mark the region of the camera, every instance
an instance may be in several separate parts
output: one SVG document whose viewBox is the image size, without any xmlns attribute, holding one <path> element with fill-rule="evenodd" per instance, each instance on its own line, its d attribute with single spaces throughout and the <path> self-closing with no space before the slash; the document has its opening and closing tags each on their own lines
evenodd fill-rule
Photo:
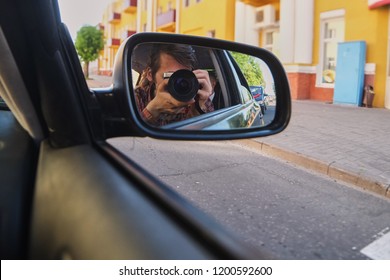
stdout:
<svg viewBox="0 0 390 280">
<path fill-rule="evenodd" d="M 164 79 L 169 78 L 167 91 L 171 94 L 172 98 L 173 96 L 177 101 L 187 102 L 193 99 L 196 95 L 200 87 L 199 83 L 195 75 L 192 71 L 184 69 L 180 69 L 172 73 L 170 72 L 162 74 Z"/>
</svg>

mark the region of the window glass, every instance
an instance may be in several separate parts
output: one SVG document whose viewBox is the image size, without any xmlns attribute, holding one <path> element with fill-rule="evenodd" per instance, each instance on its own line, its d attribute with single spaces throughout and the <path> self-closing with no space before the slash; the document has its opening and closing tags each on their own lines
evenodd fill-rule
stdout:
<svg viewBox="0 0 390 280">
<path fill-rule="evenodd" d="M 123 13 L 125 1 L 99 0 L 100 1 L 85 0 L 81 1 L 73 0 L 58 0 L 61 15 L 61 19 L 67 26 L 73 41 L 76 45 L 78 34 L 83 27 L 89 27 L 96 28 L 96 31 L 100 31 L 101 36 L 103 43 L 103 48 L 94 47 L 93 58 L 88 55 L 92 52 L 86 51 L 87 55 L 83 58 L 77 50 L 87 84 L 91 88 L 109 87 L 112 83 L 112 68 L 116 52 L 121 42 L 132 33 L 127 31 L 135 32 L 136 21 L 132 22 L 127 21 L 121 24 L 121 19 L 130 18 L 134 15 L 132 14 Z M 101 40 L 84 40 L 84 42 L 96 42 Z M 88 57 L 89 61 L 85 64 L 85 57 Z M 139 1 L 145 3 L 148 1 Z"/>
<path fill-rule="evenodd" d="M 325 84 L 329 84 L 333 85 L 335 81 L 336 70 L 337 56 L 337 49 L 338 43 L 344 41 L 344 18 L 343 17 L 339 18 L 335 18 L 326 20 L 324 20 L 323 23 L 322 54 L 322 63 L 321 61 L 322 78 L 321 83 Z"/>
<path fill-rule="evenodd" d="M 277 56 L 279 56 L 280 51 L 279 50 L 279 35 L 280 33 L 278 29 L 274 29 L 270 30 L 266 30 L 264 33 L 263 42 L 262 47 L 268 50 L 273 53 Z"/>
<path fill-rule="evenodd" d="M 273 43 L 273 34 L 272 32 L 268 32 L 267 34 L 266 32 L 266 39 L 265 41 L 266 45 L 272 45 Z"/>
<path fill-rule="evenodd" d="M 263 22 L 264 20 L 264 12 L 262 9 L 260 12 L 259 10 L 256 14 L 256 22 Z"/>
</svg>

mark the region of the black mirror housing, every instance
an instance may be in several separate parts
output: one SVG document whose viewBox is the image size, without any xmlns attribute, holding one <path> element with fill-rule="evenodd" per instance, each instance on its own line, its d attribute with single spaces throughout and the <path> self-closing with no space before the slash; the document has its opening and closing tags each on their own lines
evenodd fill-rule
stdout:
<svg viewBox="0 0 390 280">
<path fill-rule="evenodd" d="M 287 76 L 281 63 L 272 53 L 264 49 L 239 43 L 210 38 L 184 35 L 159 33 L 137 33 L 126 40 L 119 48 L 114 65 L 113 78 L 113 87 L 112 91 L 117 105 L 116 109 L 120 114 L 121 128 L 114 133 L 108 133 L 109 136 L 146 136 L 161 139 L 192 140 L 215 140 L 238 139 L 267 136 L 278 133 L 285 129 L 289 122 L 291 114 L 291 96 Z M 250 106 L 261 108 L 254 100 L 247 100 L 238 105 L 232 103 L 229 107 L 219 111 L 211 113 L 205 117 L 201 116 L 179 124 L 172 124 L 162 127 L 151 125 L 144 118 L 142 112 L 138 109 L 134 86 L 137 82 L 133 74 L 134 62 L 134 54 L 137 47 L 142 46 L 148 46 L 148 44 L 176 44 L 189 45 L 195 48 L 205 48 L 225 53 L 237 52 L 261 60 L 268 68 L 273 78 L 273 85 L 276 103 L 273 109 L 274 113 L 272 120 L 261 126 L 253 126 L 249 125 L 228 127 L 212 125 L 207 126 L 212 120 L 221 119 L 221 116 L 228 116 L 239 107 L 246 107 Z M 248 84 L 244 81 L 240 86 L 250 92 Z M 141 59 L 141 64 L 147 64 L 146 59 Z M 236 62 L 230 64 L 232 68 L 236 66 Z M 228 53 L 225 57 L 232 57 Z M 220 71 L 224 71 L 223 65 Z M 264 92 L 264 96 L 270 95 Z M 259 112 L 260 119 L 263 116 Z M 114 112 L 117 117 L 118 112 Z"/>
</svg>

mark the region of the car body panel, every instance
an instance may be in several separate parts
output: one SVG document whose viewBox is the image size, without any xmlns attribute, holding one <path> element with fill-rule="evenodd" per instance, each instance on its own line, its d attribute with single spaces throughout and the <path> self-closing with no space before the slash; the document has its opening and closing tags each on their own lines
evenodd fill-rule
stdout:
<svg viewBox="0 0 390 280">
<path fill-rule="evenodd" d="M 47 142 L 42 144 L 34 203 L 34 208 L 32 220 L 32 234 L 30 242 L 31 259 L 175 259 L 201 259 L 214 257 L 203 249 L 166 215 L 157 208 L 138 190 L 129 183 L 125 176 L 121 174 L 110 165 L 105 158 L 88 145 L 82 145 L 58 150 L 51 147 Z"/>
<path fill-rule="evenodd" d="M 259 105 L 255 101 L 245 104 L 232 106 L 232 107 L 223 109 L 203 115 L 186 120 L 178 122 L 164 126 L 164 128 L 171 129 L 205 130 L 223 130 L 243 128 L 247 128 L 253 126 L 258 126 L 262 125 L 262 116 Z"/>
<path fill-rule="evenodd" d="M 262 86 L 250 86 L 250 90 L 252 95 L 259 104 L 261 107 L 262 114 L 265 114 L 265 112 L 267 109 L 266 99 L 266 95 L 264 91 L 264 87 Z"/>
</svg>

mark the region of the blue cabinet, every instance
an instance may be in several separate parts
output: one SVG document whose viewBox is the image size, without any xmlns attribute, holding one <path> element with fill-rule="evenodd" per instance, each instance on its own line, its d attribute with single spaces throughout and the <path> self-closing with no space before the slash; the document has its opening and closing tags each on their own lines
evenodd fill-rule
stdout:
<svg viewBox="0 0 390 280">
<path fill-rule="evenodd" d="M 333 102 L 336 104 L 345 104 L 361 106 L 364 84 L 364 72 L 366 57 L 366 43 L 363 41 L 355 41 L 349 42 L 339 43 L 338 47 L 336 73 L 334 93 L 334 98 Z"/>
</svg>

